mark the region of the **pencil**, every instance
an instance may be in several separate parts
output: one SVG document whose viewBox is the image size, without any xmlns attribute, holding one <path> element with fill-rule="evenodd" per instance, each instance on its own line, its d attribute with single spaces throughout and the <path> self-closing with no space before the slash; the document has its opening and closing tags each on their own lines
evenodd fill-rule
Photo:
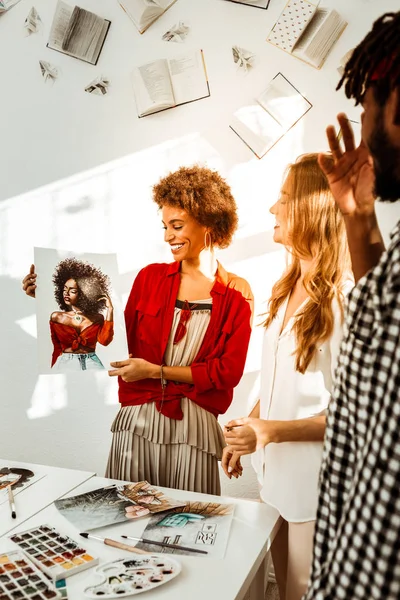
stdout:
<svg viewBox="0 0 400 600">
<path fill-rule="evenodd" d="M 173 544 L 165 542 L 156 541 L 148 539 L 138 537 L 134 537 L 123 535 L 121 537 L 126 539 L 133 540 L 139 542 L 155 545 L 169 548 L 178 549 L 191 552 L 203 554 L 208 554 L 208 552 L 200 549 L 197 549 L 176 544 Z"/>
<path fill-rule="evenodd" d="M 8 487 L 8 494 L 9 502 L 11 513 L 12 518 L 14 519 L 17 517 L 16 512 L 15 506 L 14 497 L 12 489 L 12 485 L 10 484 Z"/>
</svg>

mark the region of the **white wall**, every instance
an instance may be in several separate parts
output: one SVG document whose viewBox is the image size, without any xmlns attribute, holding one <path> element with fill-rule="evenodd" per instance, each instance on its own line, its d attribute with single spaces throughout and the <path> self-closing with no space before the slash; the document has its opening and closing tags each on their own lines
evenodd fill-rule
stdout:
<svg viewBox="0 0 400 600">
<path fill-rule="evenodd" d="M 151 187 L 160 176 L 182 164 L 204 163 L 220 170 L 232 186 L 240 210 L 240 227 L 233 246 L 220 254 L 225 266 L 250 280 L 256 299 L 256 312 L 262 313 L 272 284 L 282 269 L 284 258 L 271 239 L 272 221 L 267 209 L 275 200 L 285 164 L 302 152 L 326 149 L 324 129 L 342 109 L 355 119 L 359 113 L 335 87 L 338 78 L 336 67 L 342 55 L 362 38 L 382 11 L 399 9 L 398 0 L 335 0 L 330 2 L 350 23 L 319 72 L 264 42 L 268 32 L 286 2 L 272 0 L 268 12 L 219 0 L 180 0 L 141 37 L 115 0 L 80 0 L 80 5 L 111 19 L 112 26 L 97 68 L 44 48 L 56 0 L 34 0 L 44 23 L 44 34 L 25 38 L 22 23 L 32 4 L 24 0 L 0 19 L 0 87 L 1 93 L 0 148 L 0 317 L 1 321 L 0 370 L 0 456 L 22 460 L 94 470 L 103 474 L 110 440 L 109 427 L 117 408 L 116 382 L 104 377 L 65 380 L 62 376 L 37 376 L 34 301 L 22 295 L 20 281 L 33 259 L 33 245 L 97 252 L 117 251 L 126 295 L 139 268 L 154 260 L 170 260 L 163 243 L 159 219 L 151 199 Z M 186 48 L 204 49 L 211 90 L 211 98 L 137 120 L 130 78 L 132 67 L 149 59 L 177 54 Z M 305 118 L 259 162 L 228 127 L 230 114 L 259 93 L 279 70 L 315 105 Z M 222 420 L 247 413 L 247 404 L 257 396 L 261 330 L 255 329 L 245 373 L 228 414 Z M 232 59 L 230 47 L 235 44 L 256 52 L 256 66 L 246 77 L 237 71 Z M 184 45 L 161 42 L 162 33 L 177 20 L 188 21 L 193 29 Z M 243 480 L 225 485 L 225 493 L 256 496 L 256 485 L 249 466 Z M 90 96 L 82 88 L 99 73 L 111 78 L 110 94 L 105 97 Z M 53 86 L 42 83 L 38 59 L 49 60 L 61 68 L 60 78 Z M 380 206 L 380 221 L 386 238 L 399 214 L 399 206 Z"/>
</svg>

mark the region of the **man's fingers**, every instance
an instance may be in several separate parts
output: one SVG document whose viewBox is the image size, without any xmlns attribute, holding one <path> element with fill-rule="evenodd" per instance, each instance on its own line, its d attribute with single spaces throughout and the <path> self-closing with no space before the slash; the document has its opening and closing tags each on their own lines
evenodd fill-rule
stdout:
<svg viewBox="0 0 400 600">
<path fill-rule="evenodd" d="M 346 151 L 355 151 L 355 143 L 353 130 L 349 120 L 345 113 L 340 113 L 337 117 L 339 124 L 341 128 L 344 146 Z"/>
<path fill-rule="evenodd" d="M 338 140 L 334 126 L 330 125 L 326 128 L 326 133 L 328 141 L 329 147 L 335 160 L 339 160 L 343 154 L 341 149 L 339 140 Z"/>
</svg>

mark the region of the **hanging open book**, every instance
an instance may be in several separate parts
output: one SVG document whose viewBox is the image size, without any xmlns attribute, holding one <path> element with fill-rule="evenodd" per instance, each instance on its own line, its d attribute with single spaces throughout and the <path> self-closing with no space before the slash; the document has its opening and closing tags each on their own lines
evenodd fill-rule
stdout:
<svg viewBox="0 0 400 600">
<path fill-rule="evenodd" d="M 150 25 L 166 12 L 177 0 L 119 0 L 119 3 L 133 22 L 140 33 L 144 33 Z"/>
<path fill-rule="evenodd" d="M 142 117 L 210 96 L 210 92 L 204 60 L 203 51 L 199 50 L 171 59 L 160 59 L 135 68 L 133 75 L 133 84 L 138 116 Z"/>
<path fill-rule="evenodd" d="M 297 0 L 289 0 L 267 38 L 268 42 L 302 60 L 316 68 L 321 68 L 330 50 L 345 28 L 347 23 L 336 10 L 318 7 L 319 1 Z"/>
<path fill-rule="evenodd" d="M 311 103 L 279 72 L 273 79 L 262 94 L 253 102 L 237 110 L 232 118 L 230 127 L 254 153 L 258 158 L 262 158 L 282 137 L 294 125 L 312 108 Z"/>
<path fill-rule="evenodd" d="M 228 0 L 235 3 L 240 4 L 251 6 L 259 8 L 267 9 L 269 5 L 270 1 L 271 0 Z"/>
<path fill-rule="evenodd" d="M 111 22 L 91 12 L 77 6 L 72 6 L 61 0 L 59 0 L 53 20 L 48 42 L 47 47 L 58 51 L 75 58 L 82 60 L 91 64 L 96 65 L 108 32 Z"/>
</svg>

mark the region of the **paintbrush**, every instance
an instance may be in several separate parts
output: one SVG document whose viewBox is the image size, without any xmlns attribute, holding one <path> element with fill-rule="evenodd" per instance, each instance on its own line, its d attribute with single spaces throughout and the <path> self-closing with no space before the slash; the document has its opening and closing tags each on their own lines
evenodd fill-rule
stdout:
<svg viewBox="0 0 400 600">
<path fill-rule="evenodd" d="M 114 547 L 123 550 L 139 554 L 148 554 L 148 552 L 120 542 L 108 538 L 104 538 L 91 534 L 84 532 L 85 533 L 80 533 L 80 537 L 81 536 L 88 539 L 94 539 L 100 541 L 106 545 Z"/>
<path fill-rule="evenodd" d="M 13 492 L 11 484 L 9 485 L 8 486 L 8 495 L 9 503 L 11 511 L 11 517 L 15 519 L 17 515 L 16 516 L 16 512 L 14 498 Z"/>
<path fill-rule="evenodd" d="M 208 552 L 203 550 L 197 549 L 176 544 L 172 544 L 165 542 L 156 541 L 144 538 L 127 536 L 122 534 L 121 537 L 127 539 L 135 541 L 155 545 L 170 548 L 176 549 L 203 554 L 208 554 Z"/>
</svg>

